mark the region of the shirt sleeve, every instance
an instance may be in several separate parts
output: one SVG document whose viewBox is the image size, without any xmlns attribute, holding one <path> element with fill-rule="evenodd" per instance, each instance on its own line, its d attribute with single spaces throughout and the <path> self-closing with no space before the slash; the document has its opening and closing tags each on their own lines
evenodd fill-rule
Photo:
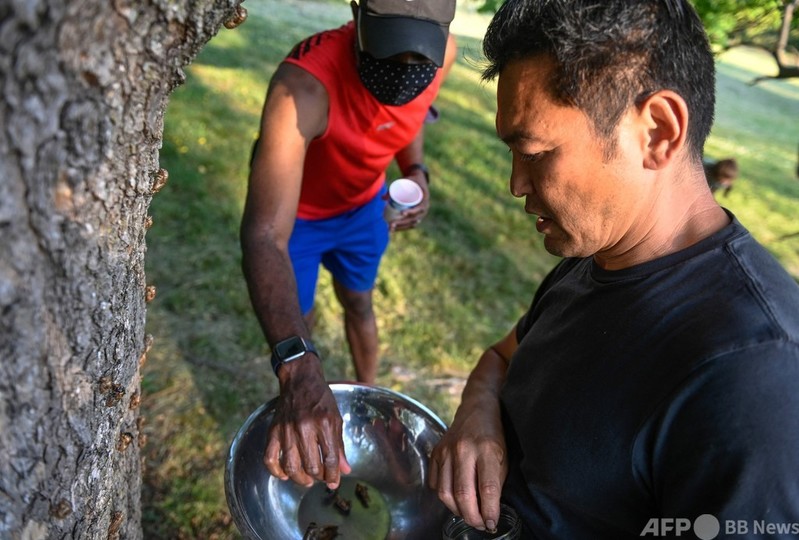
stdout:
<svg viewBox="0 0 799 540">
<path fill-rule="evenodd" d="M 653 510 L 653 516 L 691 519 L 708 514 L 719 522 L 719 537 L 750 538 L 796 538 L 799 534 L 799 390 L 799 344 L 788 341 L 772 341 L 729 353 L 707 361 L 692 373 L 645 426 L 635 444 L 634 464 L 637 478 L 658 504 Z M 714 520 L 704 516 L 705 524 Z"/>
</svg>

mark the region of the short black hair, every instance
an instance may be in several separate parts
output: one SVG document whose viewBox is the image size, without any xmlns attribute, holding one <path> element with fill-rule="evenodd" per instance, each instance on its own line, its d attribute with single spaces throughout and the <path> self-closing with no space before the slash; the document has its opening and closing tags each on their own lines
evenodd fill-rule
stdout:
<svg viewBox="0 0 799 540">
<path fill-rule="evenodd" d="M 614 146 L 613 134 L 624 112 L 635 103 L 662 89 L 673 90 L 686 101 L 689 112 L 687 144 L 692 155 L 699 159 L 713 122 L 715 102 L 715 62 L 702 22 L 687 0 L 506 0 L 491 21 L 483 43 L 483 51 L 488 63 L 483 73 L 484 80 L 493 80 L 511 60 L 546 55 L 554 60 L 556 67 L 549 85 L 553 98 L 562 103 L 579 108 L 591 119 L 594 128 L 610 148 Z"/>
</svg>

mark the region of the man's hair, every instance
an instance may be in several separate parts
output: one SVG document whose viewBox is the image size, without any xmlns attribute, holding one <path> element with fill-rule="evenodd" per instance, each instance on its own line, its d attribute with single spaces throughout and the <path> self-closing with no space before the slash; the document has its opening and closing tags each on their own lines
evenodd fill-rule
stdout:
<svg viewBox="0 0 799 540">
<path fill-rule="evenodd" d="M 615 147 L 613 135 L 624 112 L 653 93 L 663 89 L 673 90 L 686 101 L 689 112 L 687 143 L 690 153 L 699 158 L 713 122 L 715 98 L 715 69 L 714 60 L 701 20 L 686 0 L 507 0 L 492 19 L 484 39 L 483 49 L 488 65 L 483 73 L 484 80 L 493 80 L 511 60 L 547 55 L 555 61 L 555 70 L 549 85 L 553 98 L 562 103 L 579 108 L 589 117 L 597 134 L 602 138 L 607 152 L 612 154 Z"/>
</svg>

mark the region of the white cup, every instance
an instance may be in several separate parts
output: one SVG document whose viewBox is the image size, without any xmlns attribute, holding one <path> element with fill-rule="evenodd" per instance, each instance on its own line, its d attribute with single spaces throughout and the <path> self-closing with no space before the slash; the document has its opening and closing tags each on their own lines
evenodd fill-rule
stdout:
<svg viewBox="0 0 799 540">
<path fill-rule="evenodd" d="M 405 178 L 399 178 L 390 183 L 388 190 L 388 198 L 384 213 L 384 217 L 387 222 L 395 221 L 401 217 L 401 212 L 414 207 L 421 203 L 424 195 L 420 186 L 412 180 Z"/>
</svg>

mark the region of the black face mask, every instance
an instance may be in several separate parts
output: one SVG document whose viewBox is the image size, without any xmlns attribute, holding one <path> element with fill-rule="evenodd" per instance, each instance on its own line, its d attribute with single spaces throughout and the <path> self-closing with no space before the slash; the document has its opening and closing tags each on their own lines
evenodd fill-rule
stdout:
<svg viewBox="0 0 799 540">
<path fill-rule="evenodd" d="M 387 60 L 376 59 L 367 53 L 360 52 L 358 70 L 361 81 L 373 96 L 383 104 L 396 106 L 408 103 L 424 91 L 432 83 L 436 74 L 437 68 L 433 63 L 409 64 Z"/>
</svg>

